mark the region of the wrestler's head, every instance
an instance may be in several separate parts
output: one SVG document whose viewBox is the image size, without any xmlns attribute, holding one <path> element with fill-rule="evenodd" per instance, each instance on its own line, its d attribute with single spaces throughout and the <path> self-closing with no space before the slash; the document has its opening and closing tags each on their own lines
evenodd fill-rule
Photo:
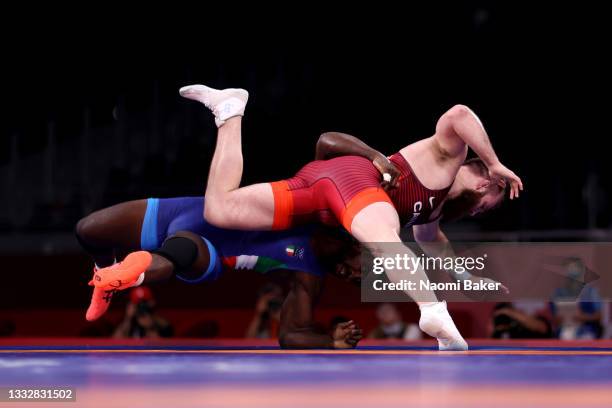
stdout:
<svg viewBox="0 0 612 408">
<path fill-rule="evenodd" d="M 504 200 L 506 188 L 506 184 L 502 181 L 493 179 L 490 175 L 487 166 L 478 158 L 466 160 L 461 167 L 457 175 L 455 182 L 458 188 L 449 195 L 444 204 L 442 211 L 443 220 L 456 220 L 468 216 L 475 216 L 499 207 Z"/>
<path fill-rule="evenodd" d="M 359 243 L 345 231 L 340 228 L 321 227 L 317 229 L 313 235 L 313 248 L 318 259 L 324 269 L 330 273 L 348 282 L 359 285 L 361 281 L 361 266 L 360 257 L 361 253 Z"/>
</svg>

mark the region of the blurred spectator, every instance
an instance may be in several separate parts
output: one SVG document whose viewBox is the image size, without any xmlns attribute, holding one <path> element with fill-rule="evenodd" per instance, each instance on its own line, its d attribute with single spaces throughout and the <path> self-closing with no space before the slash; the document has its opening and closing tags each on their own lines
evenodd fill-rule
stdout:
<svg viewBox="0 0 612 408">
<path fill-rule="evenodd" d="M 130 301 L 127 306 L 124 319 L 117 328 L 114 333 L 114 337 L 119 338 L 148 338 L 171 337 L 173 333 L 173 329 L 167 321 L 156 314 L 154 308 L 155 304 L 151 290 L 147 287 L 139 286 L 131 290 L 130 295 Z"/>
<path fill-rule="evenodd" d="M 258 297 L 255 309 L 255 313 L 248 326 L 246 334 L 246 338 L 274 338 L 278 337 L 278 333 L 280 321 L 280 314 L 283 301 L 283 291 L 281 287 L 273 283 L 268 283 L 261 288 L 258 293 Z"/>
<path fill-rule="evenodd" d="M 524 339 L 541 338 L 551 338 L 553 334 L 550 315 L 545 302 L 516 302 L 512 303 L 500 303 L 495 306 L 492 321 L 491 337 L 496 338 Z"/>
<path fill-rule="evenodd" d="M 407 340 L 422 339 L 422 333 L 417 324 L 409 324 L 404 322 L 401 314 L 394 304 L 384 303 L 378 306 L 376 314 L 379 323 L 378 327 L 371 332 L 368 336 L 369 338 L 380 339 L 402 339 Z"/>
<path fill-rule="evenodd" d="M 577 258 L 571 258 L 567 264 L 566 269 L 566 284 L 555 291 L 551 305 L 551 309 L 558 328 L 558 335 L 560 339 L 568 340 L 577 339 L 592 339 L 599 338 L 603 335 L 602 314 L 602 302 L 597 288 L 591 284 L 585 284 L 587 268 L 582 260 Z"/>
</svg>

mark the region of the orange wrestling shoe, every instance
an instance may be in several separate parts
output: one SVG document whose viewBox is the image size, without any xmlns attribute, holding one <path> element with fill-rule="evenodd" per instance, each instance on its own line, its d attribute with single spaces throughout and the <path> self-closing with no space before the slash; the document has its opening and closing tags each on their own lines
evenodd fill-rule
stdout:
<svg viewBox="0 0 612 408">
<path fill-rule="evenodd" d="M 110 302 L 116 290 L 105 290 L 95 287 L 94 287 L 92 296 L 91 301 L 86 313 L 86 321 L 94 321 L 101 317 L 108 309 L 110 305 Z"/>
<path fill-rule="evenodd" d="M 152 255 L 146 251 L 138 251 L 128 254 L 123 261 L 112 266 L 95 271 L 93 279 L 88 283 L 98 289 L 106 291 L 122 290 L 131 287 L 146 270 L 150 265 L 152 261 Z"/>
</svg>

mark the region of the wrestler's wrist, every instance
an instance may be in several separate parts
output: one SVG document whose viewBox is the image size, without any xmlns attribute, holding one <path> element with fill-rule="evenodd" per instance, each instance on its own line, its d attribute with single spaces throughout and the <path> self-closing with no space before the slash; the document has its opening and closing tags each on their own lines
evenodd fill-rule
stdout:
<svg viewBox="0 0 612 408">
<path fill-rule="evenodd" d="M 368 154 L 368 158 L 373 162 L 380 161 L 386 162 L 388 160 L 387 157 L 380 152 L 376 150 L 372 149 Z"/>
<path fill-rule="evenodd" d="M 501 165 L 501 162 L 498 157 L 495 154 L 490 157 L 481 157 L 481 158 L 486 166 L 490 169 L 490 168 Z"/>
<path fill-rule="evenodd" d="M 334 340 L 331 348 L 336 349 L 346 349 L 353 348 L 355 347 L 349 344 L 343 339 L 344 340 Z"/>
</svg>

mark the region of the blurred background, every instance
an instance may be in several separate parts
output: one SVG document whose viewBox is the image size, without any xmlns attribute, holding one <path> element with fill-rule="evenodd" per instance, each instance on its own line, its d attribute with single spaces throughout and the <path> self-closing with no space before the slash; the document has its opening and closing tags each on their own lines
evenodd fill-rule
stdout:
<svg viewBox="0 0 612 408">
<path fill-rule="evenodd" d="M 85 323 L 84 314 L 90 295 L 91 262 L 80 250 L 72 232 L 77 220 L 94 210 L 129 199 L 203 194 L 216 133 L 211 115 L 200 106 L 179 98 L 178 87 L 201 82 L 216 87 L 244 87 L 252 94 L 243 124 L 245 184 L 287 178 L 313 157 L 318 134 L 332 129 L 353 134 L 389 155 L 405 145 L 432 134 L 437 118 L 455 103 L 467 104 L 480 116 L 502 161 L 522 177 L 526 188 L 520 199 L 481 219 L 467 220 L 445 227 L 451 240 L 610 241 L 612 234 L 609 129 L 610 90 L 609 35 L 601 11 L 586 4 L 561 6 L 470 1 L 430 7 L 394 4 L 387 7 L 299 4 L 251 10 L 157 6 L 134 11 L 105 4 L 93 9 L 7 11 L 2 18 L 2 82 L 0 134 L 0 249 L 3 294 L 0 298 L 0 336 L 119 336 L 126 315 L 148 311 L 148 318 L 165 320 L 163 336 L 200 337 L 274 336 L 274 306 L 286 287 L 287 274 L 260 276 L 253 272 L 228 273 L 216 284 L 192 286 L 173 281 L 152 288 L 152 293 L 117 297 L 109 315 L 94 325 Z M 358 290 L 330 277 L 316 318 L 324 328 L 346 317 L 357 320 L 373 336 L 394 333 L 401 337 L 419 338 L 413 327 L 418 313 L 412 304 L 391 305 L 360 304 Z M 467 337 L 486 337 L 495 333 L 495 317 L 515 313 L 516 305 L 452 304 L 457 324 Z M 537 319 L 547 313 L 545 335 L 537 323 L 536 335 L 558 336 L 553 309 L 544 304 L 522 312 Z M 585 312 L 578 307 L 574 313 L 592 313 L 589 322 L 600 321 L 604 337 L 610 308 L 606 303 Z"/>
</svg>

